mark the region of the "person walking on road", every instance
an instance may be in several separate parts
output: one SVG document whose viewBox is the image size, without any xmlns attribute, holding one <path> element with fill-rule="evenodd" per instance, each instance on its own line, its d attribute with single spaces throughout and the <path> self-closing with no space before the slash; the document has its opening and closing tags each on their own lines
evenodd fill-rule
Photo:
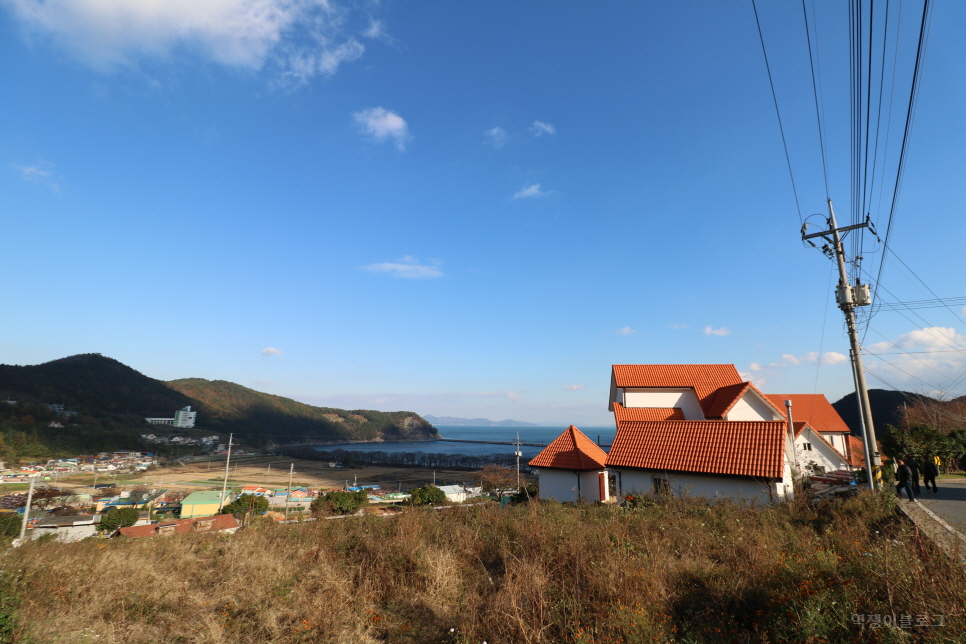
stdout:
<svg viewBox="0 0 966 644">
<path fill-rule="evenodd" d="M 931 485 L 933 495 L 939 492 L 936 483 L 936 477 L 939 472 L 936 464 L 934 458 L 928 457 L 924 461 L 922 466 L 923 482 L 926 488 L 926 493 L 930 493 L 930 487 Z"/>
<path fill-rule="evenodd" d="M 901 498 L 903 490 L 907 493 L 909 502 L 915 501 L 911 485 L 910 486 L 911 472 L 909 467 L 903 459 L 896 459 L 897 470 L 896 471 L 896 489 L 897 495 Z"/>
<path fill-rule="evenodd" d="M 914 493 L 917 496 L 921 496 L 920 481 L 919 483 L 921 466 L 911 455 L 906 455 L 905 460 L 905 465 L 909 468 L 911 476 L 910 482 Z"/>
</svg>

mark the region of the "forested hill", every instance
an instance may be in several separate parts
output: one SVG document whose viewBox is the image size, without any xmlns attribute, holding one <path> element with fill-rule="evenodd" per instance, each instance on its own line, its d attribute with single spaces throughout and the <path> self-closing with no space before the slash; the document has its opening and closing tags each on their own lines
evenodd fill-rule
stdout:
<svg viewBox="0 0 966 644">
<path fill-rule="evenodd" d="M 80 354 L 37 365 L 20 366 L 14 365 L 0 365 L 0 398 L 63 404 L 69 409 L 95 413 L 128 414 L 140 417 L 171 417 L 175 410 L 195 403 L 185 395 L 168 387 L 164 382 L 148 377 L 116 360 L 97 354 Z"/>
<path fill-rule="evenodd" d="M 261 393 L 230 382 L 187 379 L 165 382 L 148 377 L 116 360 L 97 354 L 81 354 L 38 365 L 24 366 L 0 365 L 0 400 L 17 400 L 18 407 L 4 406 L 3 431 L 23 432 L 39 421 L 46 410 L 41 403 L 59 403 L 80 414 L 65 420 L 64 434 L 81 433 L 81 424 L 91 429 L 104 424 L 110 415 L 110 427 L 128 427 L 133 437 L 149 428 L 143 417 L 172 417 L 175 410 L 189 405 L 198 411 L 198 428 L 224 433 L 233 432 L 241 439 L 257 445 L 358 440 L 423 440 L 438 438 L 437 430 L 413 412 L 350 411 L 316 407 L 278 396 Z"/>
<path fill-rule="evenodd" d="M 891 390 L 870 389 L 869 396 L 876 436 L 880 440 L 885 434 L 887 425 L 899 426 L 901 422 L 904 403 L 911 407 L 925 401 L 932 401 L 932 399 L 915 393 Z M 836 410 L 850 428 L 853 435 L 861 436 L 861 427 L 859 419 L 859 412 L 854 391 L 833 404 Z"/>
<path fill-rule="evenodd" d="M 232 431 L 243 436 L 279 444 L 347 440 L 426 440 L 439 437 L 438 432 L 425 420 L 413 412 L 383 412 L 371 410 L 346 410 L 313 406 L 279 396 L 263 393 L 226 381 L 191 378 L 166 382 L 168 386 L 192 399 L 199 408 L 199 423 L 220 431 Z"/>
</svg>

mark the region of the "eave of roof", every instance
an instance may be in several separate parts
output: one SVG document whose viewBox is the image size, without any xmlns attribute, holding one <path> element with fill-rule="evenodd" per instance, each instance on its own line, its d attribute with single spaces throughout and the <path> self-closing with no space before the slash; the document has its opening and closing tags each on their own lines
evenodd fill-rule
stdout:
<svg viewBox="0 0 966 644">
<path fill-rule="evenodd" d="M 655 421 L 678 420 L 686 420 L 682 408 L 627 408 L 617 402 L 613 403 L 615 418 L 617 422 L 624 420 Z"/>
<path fill-rule="evenodd" d="M 707 415 L 715 395 L 721 388 L 744 383 L 733 364 L 713 364 L 707 365 L 681 364 L 675 365 L 663 364 L 661 365 L 612 365 L 612 380 L 614 387 L 622 389 L 645 388 L 689 388 L 695 391 L 703 411 Z"/>
</svg>

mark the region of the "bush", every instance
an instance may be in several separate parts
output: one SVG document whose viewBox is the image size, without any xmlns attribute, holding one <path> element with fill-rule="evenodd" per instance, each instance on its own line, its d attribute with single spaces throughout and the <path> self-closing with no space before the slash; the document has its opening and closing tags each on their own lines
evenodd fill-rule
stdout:
<svg viewBox="0 0 966 644">
<path fill-rule="evenodd" d="M 320 496 L 309 506 L 312 513 L 318 515 L 322 514 L 327 515 L 346 515 L 354 513 L 360 508 L 366 506 L 369 502 L 368 493 L 363 490 L 353 492 L 335 491 Z"/>
<path fill-rule="evenodd" d="M 410 501 L 411 505 L 439 505 L 446 502 L 446 497 L 444 492 L 438 487 L 432 485 L 428 485 L 423 487 L 413 489 L 409 492 L 411 496 Z"/>
<path fill-rule="evenodd" d="M 113 508 L 106 513 L 102 515 L 97 528 L 102 531 L 113 531 L 125 527 L 133 526 L 139 520 L 139 513 L 137 509 L 133 508 Z"/>
</svg>

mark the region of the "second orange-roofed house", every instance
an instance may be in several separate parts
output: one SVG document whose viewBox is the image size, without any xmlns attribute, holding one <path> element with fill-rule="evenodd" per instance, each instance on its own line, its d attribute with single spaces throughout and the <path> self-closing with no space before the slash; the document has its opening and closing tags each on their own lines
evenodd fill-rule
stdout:
<svg viewBox="0 0 966 644">
<path fill-rule="evenodd" d="M 606 453 L 576 427 L 571 425 L 558 437 L 529 462 L 530 466 L 539 469 L 539 493 L 541 499 L 553 499 L 563 502 L 576 502 L 580 500 L 591 502 L 606 501 L 610 498 L 609 489 L 609 481 L 605 467 Z"/>
</svg>

